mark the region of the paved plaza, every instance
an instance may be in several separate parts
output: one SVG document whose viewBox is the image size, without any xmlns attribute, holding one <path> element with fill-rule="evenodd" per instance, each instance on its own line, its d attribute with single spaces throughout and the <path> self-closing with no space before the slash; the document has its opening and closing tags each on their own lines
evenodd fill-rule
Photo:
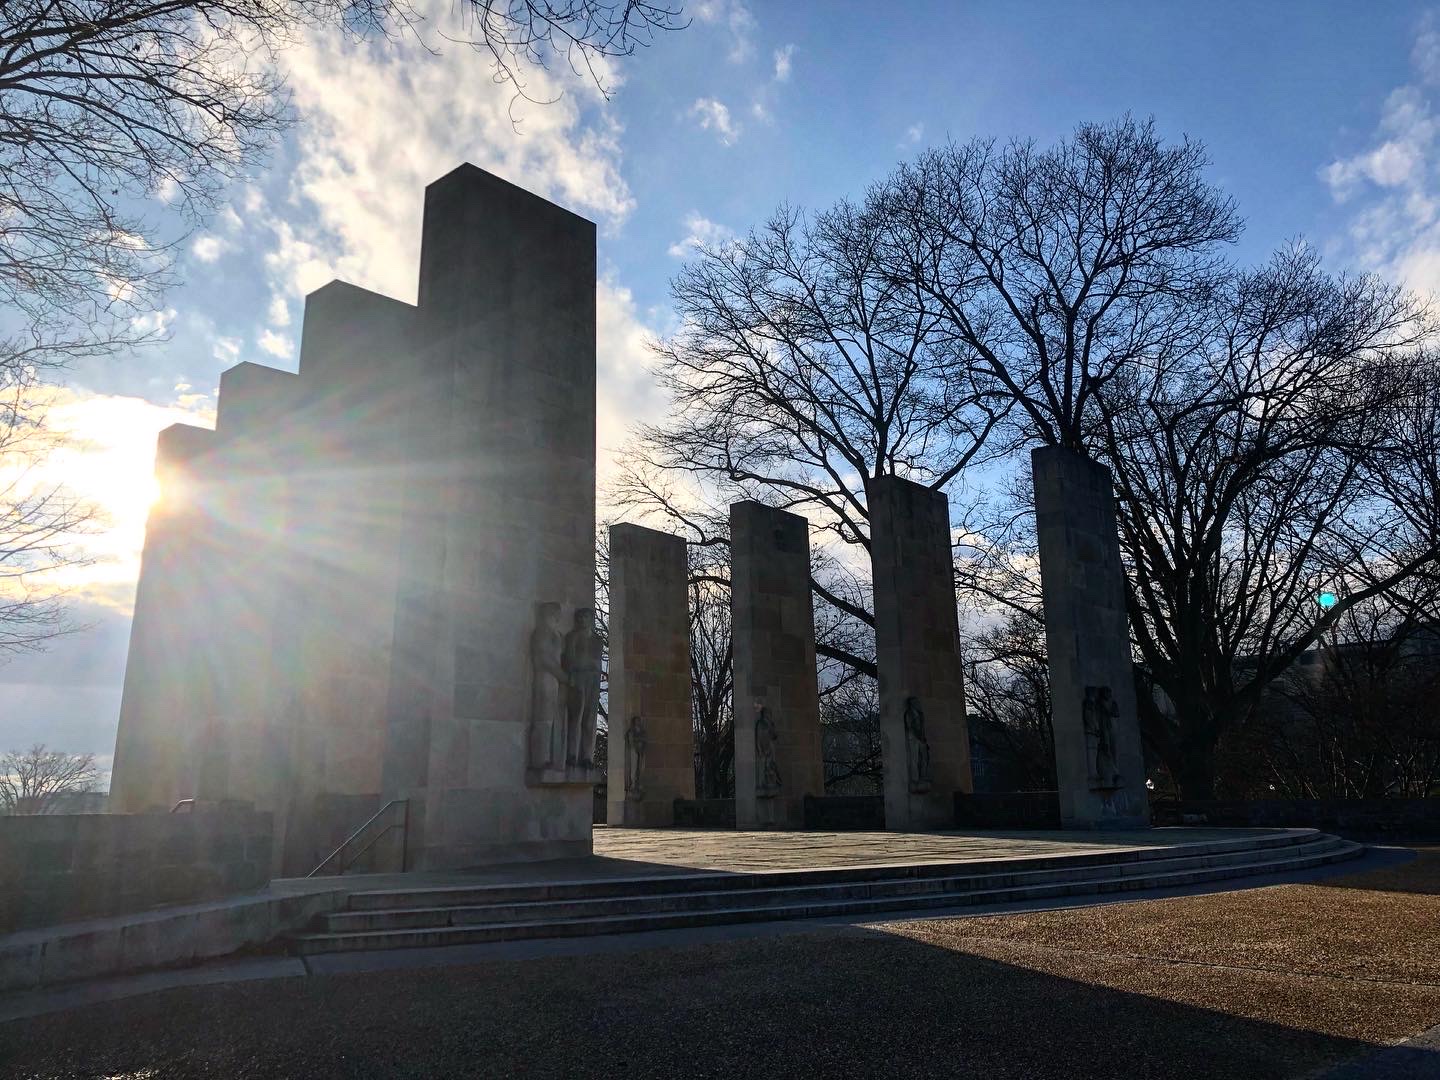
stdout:
<svg viewBox="0 0 1440 1080">
<path fill-rule="evenodd" d="M 1159 848 L 1229 839 L 1270 830 L 1164 828 L 1139 831 L 1096 831 L 874 832 L 792 833 L 716 830 L 632 830 L 597 827 L 594 836 L 594 854 L 608 860 L 622 860 L 659 873 L 671 867 L 740 873 L 908 863 L 963 862 Z"/>
</svg>

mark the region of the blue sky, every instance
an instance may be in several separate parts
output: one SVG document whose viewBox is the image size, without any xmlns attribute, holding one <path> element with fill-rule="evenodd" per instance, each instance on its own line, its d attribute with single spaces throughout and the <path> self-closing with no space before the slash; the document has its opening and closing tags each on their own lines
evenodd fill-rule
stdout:
<svg viewBox="0 0 1440 1080">
<path fill-rule="evenodd" d="M 280 58 L 293 90 L 297 122 L 255 184 L 234 187 L 219 214 L 180 246 L 182 284 L 156 315 L 171 340 L 136 356 L 90 363 L 73 372 L 55 415 L 78 443 L 51 471 L 104 504 L 112 526 L 87 542 L 96 564 L 65 579 L 90 630 L 0 668 L 8 708 L 0 716 L 0 750 L 34 741 L 108 757 L 113 740 L 155 431 L 178 420 L 211 424 L 219 372 L 243 359 L 293 369 L 304 294 L 336 276 L 413 301 L 422 185 L 466 159 L 564 204 L 600 223 L 601 454 L 619 444 L 629 423 L 662 407 L 645 371 L 644 337 L 670 326 L 667 286 L 690 237 L 719 238 L 759 223 L 782 201 L 815 208 L 854 194 L 927 144 L 976 136 L 1054 141 L 1083 121 L 1152 114 L 1165 137 L 1203 139 L 1214 162 L 1211 177 L 1236 199 L 1248 228 L 1235 256 L 1248 262 L 1301 235 L 1322 249 L 1332 269 L 1377 270 L 1425 292 L 1440 286 L 1440 126 L 1429 110 L 1440 93 L 1440 17 L 1414 3 L 1112 3 L 757 4 L 712 0 L 686 6 L 694 24 L 617 64 L 611 102 L 562 71 L 531 77 L 538 97 L 564 91 L 556 105 L 518 104 L 519 131 L 509 123 L 510 93 L 491 82 L 483 56 L 451 45 L 436 56 L 406 44 L 360 46 L 317 33 Z"/>
</svg>

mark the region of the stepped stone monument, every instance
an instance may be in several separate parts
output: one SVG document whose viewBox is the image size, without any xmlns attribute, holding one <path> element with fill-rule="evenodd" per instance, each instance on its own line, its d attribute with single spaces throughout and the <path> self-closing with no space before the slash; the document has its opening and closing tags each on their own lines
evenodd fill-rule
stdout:
<svg viewBox="0 0 1440 1080">
<path fill-rule="evenodd" d="M 1066 827 L 1134 828 L 1149 825 L 1149 804 L 1135 696 L 1123 577 L 1110 475 L 1104 466 L 1062 447 L 1041 447 L 1031 453 L 1051 690 L 1055 754 L 1062 824 Z"/>
<path fill-rule="evenodd" d="M 748 500 L 730 506 L 732 620 L 734 649 L 733 727 L 735 740 L 736 820 L 737 828 L 803 828 L 805 797 L 824 795 L 808 527 L 805 518 Z"/>
<path fill-rule="evenodd" d="M 866 485 L 870 522 L 882 743 L 886 829 L 901 831 L 952 827 L 955 819 L 955 791 L 973 791 L 947 499 L 944 494 L 891 474 L 875 478 Z"/>
<path fill-rule="evenodd" d="M 297 375 L 244 364 L 224 374 L 215 433 L 177 427 L 162 433 L 156 463 L 168 496 L 152 513 L 137 597 L 113 780 L 117 810 L 163 808 L 185 797 L 246 799 L 277 814 L 281 871 L 304 874 L 388 799 L 409 799 L 409 865 L 417 869 L 590 852 L 594 728 L 601 657 L 594 633 L 595 245 L 594 224 L 467 164 L 431 184 L 426 193 L 418 304 L 408 305 L 336 281 L 309 295 Z M 542 623 L 559 638 L 558 668 L 537 675 L 535 647 Z M 534 731 L 548 722 L 551 740 L 538 753 Z"/>
<path fill-rule="evenodd" d="M 690 688 L 687 546 L 683 538 L 631 524 L 620 524 L 610 527 L 609 685 L 610 729 L 607 794 L 607 822 L 613 826 L 665 827 L 674 825 L 674 799 L 695 797 L 694 748 Z"/>
</svg>

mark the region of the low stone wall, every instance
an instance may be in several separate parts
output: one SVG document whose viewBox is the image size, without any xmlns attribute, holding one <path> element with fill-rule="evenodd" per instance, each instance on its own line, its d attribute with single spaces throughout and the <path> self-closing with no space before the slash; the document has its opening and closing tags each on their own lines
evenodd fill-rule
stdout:
<svg viewBox="0 0 1440 1080">
<path fill-rule="evenodd" d="M 804 826 L 807 830 L 824 831 L 877 831 L 885 829 L 886 817 L 885 798 L 881 795 L 852 795 L 848 796 L 806 796 L 804 804 Z"/>
<path fill-rule="evenodd" d="M 1258 827 L 1313 828 L 1359 840 L 1440 840 L 1440 798 L 1427 799 L 1297 800 L 1288 799 L 1192 801 L 1156 800 L 1152 805 L 1153 822 L 1157 825 L 1194 825 L 1214 827 Z"/>
<path fill-rule="evenodd" d="M 1036 829 L 1053 830 L 1061 827 L 1058 793 L 1054 791 L 1031 791 L 969 794 L 956 791 L 955 796 L 955 822 L 957 828 L 1008 829 Z"/>
<path fill-rule="evenodd" d="M 686 799 L 678 798 L 673 801 L 675 828 L 736 828 L 735 799 Z"/>
<path fill-rule="evenodd" d="M 273 944 L 279 937 L 309 925 L 319 914 L 337 911 L 344 903 L 347 889 L 324 889 L 280 895 L 267 890 L 211 902 L 169 906 L 155 910 L 0 935 L 0 993 L 151 969 L 187 965 Z"/>
<path fill-rule="evenodd" d="M 272 817 L 241 804 L 185 813 L 0 816 L 0 933 L 148 909 L 165 904 L 185 903 L 255 890 L 269 880 L 272 848 Z"/>
</svg>

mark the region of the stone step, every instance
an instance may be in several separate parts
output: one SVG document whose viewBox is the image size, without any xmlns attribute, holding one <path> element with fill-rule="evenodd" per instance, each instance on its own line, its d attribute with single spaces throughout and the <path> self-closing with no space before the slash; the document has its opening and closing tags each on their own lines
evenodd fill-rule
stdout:
<svg viewBox="0 0 1440 1080">
<path fill-rule="evenodd" d="M 976 861 L 948 861 L 924 863 L 887 864 L 741 873 L 710 871 L 643 876 L 508 884 L 355 891 L 348 896 L 348 911 L 453 907 L 518 902 L 729 889 L 740 891 L 762 887 L 827 882 L 874 880 L 881 877 L 906 878 L 951 877 L 977 871 Z M 1289 848 L 1310 842 L 1322 834 L 1313 829 L 1286 829 L 1250 836 L 1171 847 L 1161 847 L 1007 858 L 985 861 L 984 873 L 995 874 L 1149 862 L 1174 858 L 1181 850 L 1187 856 Z"/>
<path fill-rule="evenodd" d="M 734 896 L 744 903 L 708 910 L 609 914 L 585 917 L 433 927 L 306 933 L 291 938 L 292 950 L 303 955 L 348 951 L 426 947 L 530 939 L 599 935 L 790 919 L 860 916 L 891 911 L 912 911 L 1007 903 L 1071 896 L 1171 888 L 1258 875 L 1292 873 L 1356 857 L 1363 853 L 1364 846 L 1327 837 L 1299 850 L 1261 856 L 1248 862 L 1147 874 L 1118 873 L 1107 877 L 1055 881 L 954 893 L 947 892 L 773 904 L 755 904 L 753 896 Z"/>
<path fill-rule="evenodd" d="M 323 915 L 320 928 L 328 932 L 362 931 L 583 918 L 604 915 L 719 909 L 728 906 L 782 906 L 788 903 L 948 894 L 1066 881 L 1077 882 L 1120 876 L 1176 872 L 1189 869 L 1227 866 L 1259 861 L 1260 852 L 1244 851 L 1219 854 L 1179 856 L 1163 860 L 1002 874 L 975 873 L 976 865 L 970 864 L 971 873 L 947 877 L 903 878 L 881 875 L 873 879 L 818 882 L 711 890 L 519 901 L 502 903 L 345 911 Z M 1265 852 L 1266 857 L 1293 854 L 1313 855 L 1333 850 L 1345 842 L 1333 837 L 1318 837 L 1308 843 Z"/>
</svg>

